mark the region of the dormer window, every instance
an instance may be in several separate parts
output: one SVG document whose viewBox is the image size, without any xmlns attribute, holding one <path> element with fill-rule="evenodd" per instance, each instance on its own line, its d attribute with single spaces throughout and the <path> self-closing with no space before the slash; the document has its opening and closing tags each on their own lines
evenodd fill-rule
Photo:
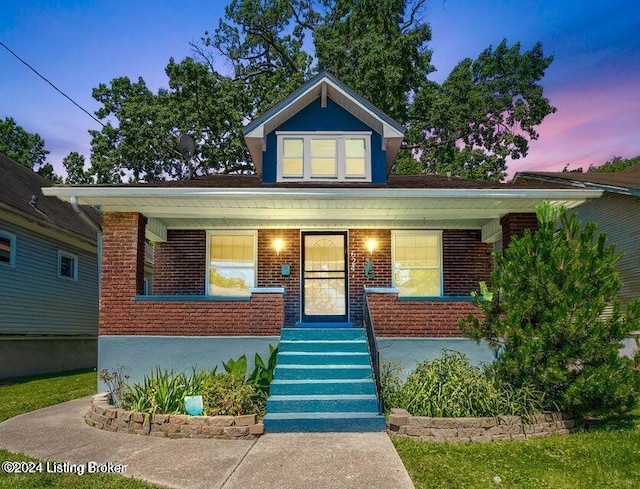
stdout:
<svg viewBox="0 0 640 489">
<path fill-rule="evenodd" d="M 370 150 L 371 132 L 351 132 L 339 133 L 317 132 L 283 132 L 277 132 L 278 156 L 278 181 L 371 181 L 371 154 Z"/>
</svg>

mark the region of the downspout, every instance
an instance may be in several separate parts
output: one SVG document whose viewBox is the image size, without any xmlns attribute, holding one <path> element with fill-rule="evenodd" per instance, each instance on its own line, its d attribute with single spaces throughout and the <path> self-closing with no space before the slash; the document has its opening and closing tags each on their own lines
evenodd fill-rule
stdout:
<svg viewBox="0 0 640 489">
<path fill-rule="evenodd" d="M 70 196 L 70 202 L 74 210 L 90 227 L 96 231 L 97 235 L 96 243 L 97 245 L 97 254 L 98 276 L 98 292 L 100 298 L 101 290 L 101 281 L 102 259 L 102 227 L 90 217 L 80 206 L 76 196 Z"/>
</svg>

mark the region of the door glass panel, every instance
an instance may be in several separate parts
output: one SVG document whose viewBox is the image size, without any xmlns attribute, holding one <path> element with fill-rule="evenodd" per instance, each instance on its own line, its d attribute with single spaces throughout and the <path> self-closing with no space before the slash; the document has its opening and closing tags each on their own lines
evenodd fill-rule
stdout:
<svg viewBox="0 0 640 489">
<path fill-rule="evenodd" d="M 305 251 L 304 268 L 304 316 L 346 316 L 346 284 L 345 251 L 345 235 L 305 235 L 304 240 Z"/>
</svg>

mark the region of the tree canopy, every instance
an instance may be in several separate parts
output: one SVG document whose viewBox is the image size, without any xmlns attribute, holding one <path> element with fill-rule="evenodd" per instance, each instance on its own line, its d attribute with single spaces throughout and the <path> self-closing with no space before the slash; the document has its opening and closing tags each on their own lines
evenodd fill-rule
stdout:
<svg viewBox="0 0 640 489">
<path fill-rule="evenodd" d="M 92 95 L 103 105 L 95 114 L 107 124 L 101 131 L 92 131 L 91 171 L 99 182 L 116 182 L 126 178 L 138 181 L 188 177 L 195 173 L 247 173 L 254 169 L 241 135 L 242 127 L 258 114 L 263 112 L 322 70 L 331 73 L 408 128 L 406 144 L 398 160 L 398 172 L 436 172 L 499 181 L 505 176 L 507 161 L 527 155 L 529 141 L 538 137 L 535 127 L 555 109 L 544 96 L 540 81 L 553 58 L 544 56 L 540 43 L 527 52 L 517 43 L 510 47 L 506 41 L 484 50 L 476 60 L 463 59 L 441 85 L 427 78 L 434 70 L 428 45 L 432 34 L 424 15 L 425 0 L 231 0 L 217 26 L 192 45 L 194 55 L 179 62 L 171 59 L 166 68 L 168 87 L 153 93 L 140 77 L 136 82 L 122 76 L 95 88 Z M 192 133 L 197 144 L 196 156 L 187 162 L 177 150 L 179 134 Z"/>
<path fill-rule="evenodd" d="M 38 133 L 30 133 L 16 123 L 13 118 L 6 117 L 4 121 L 0 120 L 0 152 L 5 154 L 9 157 L 23 166 L 37 172 L 46 178 L 54 182 L 59 181 L 59 177 L 54 174 L 52 165 L 46 161 L 46 157 L 49 152 L 45 148 L 45 143 Z"/>
</svg>

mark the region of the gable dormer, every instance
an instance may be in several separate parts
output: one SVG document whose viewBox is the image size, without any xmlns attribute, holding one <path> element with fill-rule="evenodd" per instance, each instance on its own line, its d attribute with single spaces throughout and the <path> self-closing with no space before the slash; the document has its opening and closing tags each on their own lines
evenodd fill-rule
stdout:
<svg viewBox="0 0 640 489">
<path fill-rule="evenodd" d="M 264 183 L 297 182 L 362 182 L 385 183 L 403 139 L 405 130 L 402 126 L 330 75 L 321 73 L 248 125 L 243 132 L 246 141 L 257 171 Z"/>
</svg>

